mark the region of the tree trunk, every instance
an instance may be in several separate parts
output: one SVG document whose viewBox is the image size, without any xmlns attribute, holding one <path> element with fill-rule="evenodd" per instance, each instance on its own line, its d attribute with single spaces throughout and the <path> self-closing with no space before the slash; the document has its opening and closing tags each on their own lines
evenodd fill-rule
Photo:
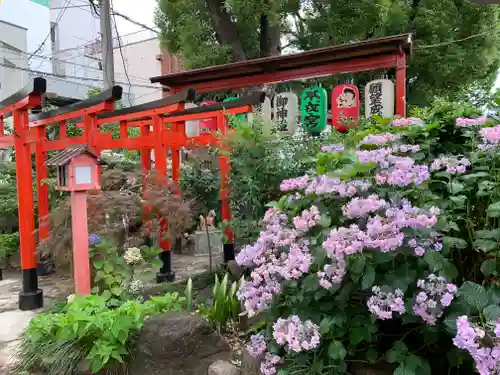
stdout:
<svg viewBox="0 0 500 375">
<path fill-rule="evenodd" d="M 215 30 L 221 43 L 231 46 L 231 53 L 234 61 L 246 61 L 246 54 L 243 48 L 243 46 L 240 40 L 235 26 L 225 8 L 223 0 L 207 0 L 208 7 L 213 24 Z"/>
</svg>

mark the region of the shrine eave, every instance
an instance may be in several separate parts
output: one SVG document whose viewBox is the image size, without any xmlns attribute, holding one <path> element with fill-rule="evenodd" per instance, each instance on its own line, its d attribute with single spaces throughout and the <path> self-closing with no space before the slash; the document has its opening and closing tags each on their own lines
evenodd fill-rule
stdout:
<svg viewBox="0 0 500 375">
<path fill-rule="evenodd" d="M 199 92 L 213 91 L 303 78 L 308 78 L 331 74 L 388 68 L 396 66 L 396 57 L 397 53 L 412 54 L 412 34 L 401 34 L 381 38 L 371 39 L 359 42 L 321 48 L 293 54 L 269 57 L 185 71 L 151 78 L 151 83 L 160 83 L 175 92 L 188 87 L 194 88 Z"/>
</svg>

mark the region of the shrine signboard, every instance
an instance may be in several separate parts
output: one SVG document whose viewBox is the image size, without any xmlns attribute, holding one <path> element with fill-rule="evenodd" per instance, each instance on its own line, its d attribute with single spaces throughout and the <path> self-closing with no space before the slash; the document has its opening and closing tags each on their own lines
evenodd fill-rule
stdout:
<svg viewBox="0 0 500 375">
<path fill-rule="evenodd" d="M 354 84 L 341 84 L 332 89 L 332 123 L 338 132 L 347 132 L 352 127 L 357 125 L 359 118 L 359 90 Z"/>
<path fill-rule="evenodd" d="M 214 117 L 215 118 L 211 118 L 199 120 L 199 135 L 209 134 L 215 132 L 217 129 L 217 119 Z M 218 103 L 214 101 L 204 101 L 200 103 L 200 106 L 214 105 Z"/>
<path fill-rule="evenodd" d="M 293 134 L 296 130 L 298 118 L 298 98 L 296 94 L 292 92 L 286 92 L 274 95 L 274 106 L 273 110 L 274 116 L 274 121 L 276 124 L 276 131 L 280 133 Z"/>
<path fill-rule="evenodd" d="M 387 118 L 394 117 L 394 104 L 395 102 L 394 85 L 391 80 L 385 79 L 378 79 L 368 82 L 365 88 L 365 116 L 369 117 L 374 115 L 378 115 Z"/>
<path fill-rule="evenodd" d="M 327 93 L 325 89 L 320 87 L 314 87 L 303 90 L 301 97 L 301 121 L 304 131 L 311 133 L 318 133 L 322 131 L 326 128 L 327 120 Z"/>
</svg>

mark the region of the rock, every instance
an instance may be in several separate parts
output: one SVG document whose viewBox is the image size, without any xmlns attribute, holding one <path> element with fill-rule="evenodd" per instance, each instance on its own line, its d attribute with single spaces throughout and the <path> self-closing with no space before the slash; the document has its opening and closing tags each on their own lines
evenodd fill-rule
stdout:
<svg viewBox="0 0 500 375">
<path fill-rule="evenodd" d="M 255 375 L 260 373 L 260 361 L 259 359 L 252 356 L 245 347 L 243 347 L 241 353 L 241 365 L 242 375 Z"/>
<path fill-rule="evenodd" d="M 222 232 L 218 230 L 211 230 L 211 228 L 208 232 L 204 231 L 197 231 L 193 234 L 194 248 L 194 253 L 198 255 L 203 254 L 209 254 L 211 249 L 212 254 L 218 254 L 222 253 L 223 248 L 222 241 Z M 210 240 L 210 247 L 209 244 L 209 238 Z"/>
<path fill-rule="evenodd" d="M 237 264 L 235 260 L 232 260 L 227 263 L 227 267 L 230 273 L 234 278 L 239 279 L 241 278 L 244 272 L 244 268 Z"/>
<path fill-rule="evenodd" d="M 208 375 L 240 375 L 241 373 L 240 369 L 229 362 L 226 361 L 218 360 L 211 365 L 208 370 Z"/>
<path fill-rule="evenodd" d="M 7 311 L 0 314 L 0 322 L 2 322 L 2 328 L 0 331 L 0 343 L 7 343 L 19 339 L 22 333 L 28 326 L 31 319 L 36 313 L 35 311 L 22 311 L 17 310 L 13 311 Z"/>
<path fill-rule="evenodd" d="M 213 329 L 208 321 L 197 315 L 192 315 L 188 313 L 169 312 L 146 320 L 138 339 L 135 359 L 131 366 L 131 375 L 196 375 L 207 374 L 209 366 L 216 360 L 230 360 L 230 348 L 226 341 L 217 333 Z"/>
<path fill-rule="evenodd" d="M 20 251 L 18 248 L 18 251 L 9 257 L 11 258 L 8 259 L 9 265 L 10 267 L 14 269 L 19 269 L 21 264 L 20 255 Z"/>
</svg>

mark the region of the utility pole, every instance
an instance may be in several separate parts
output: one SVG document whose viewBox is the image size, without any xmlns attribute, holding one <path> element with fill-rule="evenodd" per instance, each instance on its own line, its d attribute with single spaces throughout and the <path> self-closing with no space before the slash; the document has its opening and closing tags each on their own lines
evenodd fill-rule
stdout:
<svg viewBox="0 0 500 375">
<path fill-rule="evenodd" d="M 109 89 L 113 87 L 114 83 L 114 66 L 113 43 L 111 23 L 110 0 L 99 0 L 100 23 L 102 52 L 103 68 L 103 73 L 104 89 Z"/>
</svg>

